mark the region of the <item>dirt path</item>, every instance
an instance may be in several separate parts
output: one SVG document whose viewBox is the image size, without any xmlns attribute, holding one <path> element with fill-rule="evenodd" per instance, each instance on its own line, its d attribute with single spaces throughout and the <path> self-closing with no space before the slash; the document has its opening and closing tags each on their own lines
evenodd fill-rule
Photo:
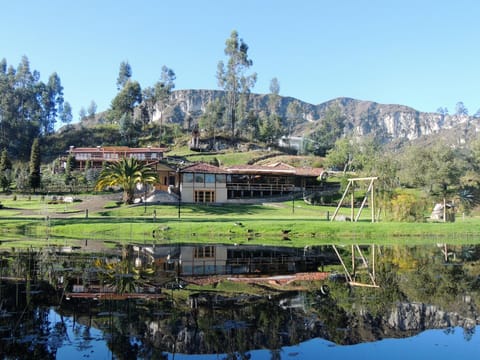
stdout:
<svg viewBox="0 0 480 360">
<path fill-rule="evenodd" d="M 64 212 L 58 208 L 54 210 L 49 209 L 48 212 L 44 209 L 37 210 L 21 209 L 9 208 L 12 210 L 18 210 L 22 216 L 37 216 L 39 215 L 46 216 L 47 213 L 50 218 L 64 218 L 77 217 L 82 214 L 85 214 L 87 209 L 89 214 L 89 215 L 105 209 L 105 206 L 108 202 L 121 200 L 121 194 L 109 194 L 107 195 L 87 195 L 75 197 L 81 200 L 80 202 L 66 203 Z"/>
</svg>

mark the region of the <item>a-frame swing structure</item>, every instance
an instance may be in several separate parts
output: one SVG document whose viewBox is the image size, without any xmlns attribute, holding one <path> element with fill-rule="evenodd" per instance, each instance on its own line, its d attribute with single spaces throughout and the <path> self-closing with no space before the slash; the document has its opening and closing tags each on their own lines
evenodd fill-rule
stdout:
<svg viewBox="0 0 480 360">
<path fill-rule="evenodd" d="M 340 208 L 349 192 L 351 193 L 350 200 L 351 214 L 350 221 L 357 222 L 367 201 L 367 198 L 370 196 L 369 206 L 371 210 L 371 223 L 375 222 L 374 190 L 374 183 L 379 177 L 365 177 L 363 178 L 354 178 L 348 179 L 348 183 L 343 195 L 330 221 L 334 221 L 337 215 Z M 355 182 L 369 182 L 368 187 L 358 212 L 355 216 L 354 206 L 355 204 Z"/>
<path fill-rule="evenodd" d="M 371 253 L 371 261 L 369 262 L 359 245 L 351 245 L 351 266 L 350 270 L 347 266 L 347 263 L 343 259 L 339 251 L 335 245 L 332 246 L 344 270 L 345 276 L 347 281 L 349 285 L 354 286 L 366 287 L 375 288 L 380 288 L 376 280 L 376 264 L 375 260 L 376 256 L 376 246 L 372 244 L 369 248 Z M 359 275 L 360 266 L 357 265 L 357 254 L 362 261 L 363 268 L 368 275 L 369 282 L 363 282 L 357 281 L 357 275 Z"/>
</svg>

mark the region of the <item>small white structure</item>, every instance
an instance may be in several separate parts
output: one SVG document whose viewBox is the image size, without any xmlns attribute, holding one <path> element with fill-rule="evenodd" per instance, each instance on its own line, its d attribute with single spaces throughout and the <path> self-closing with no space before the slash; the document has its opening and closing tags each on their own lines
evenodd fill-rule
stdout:
<svg viewBox="0 0 480 360">
<path fill-rule="evenodd" d="M 296 150 L 299 152 L 301 152 L 303 148 L 304 137 L 288 136 L 290 137 L 283 136 L 283 137 L 279 139 L 278 144 L 279 146 L 287 148 L 291 148 Z"/>
<path fill-rule="evenodd" d="M 436 203 L 430 217 L 431 220 L 441 221 L 445 221 L 454 222 L 455 220 L 454 208 L 453 204 L 449 203 Z"/>
</svg>

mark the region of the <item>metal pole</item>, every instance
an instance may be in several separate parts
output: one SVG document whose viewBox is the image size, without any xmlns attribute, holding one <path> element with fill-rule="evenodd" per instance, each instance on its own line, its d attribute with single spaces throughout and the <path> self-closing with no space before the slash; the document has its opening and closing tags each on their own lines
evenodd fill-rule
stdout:
<svg viewBox="0 0 480 360">
<path fill-rule="evenodd" d="M 181 215 L 181 195 L 179 195 L 178 198 L 178 219 L 180 219 Z"/>
<path fill-rule="evenodd" d="M 293 191 L 292 196 L 292 214 L 294 214 L 295 200 L 295 195 Z"/>
</svg>

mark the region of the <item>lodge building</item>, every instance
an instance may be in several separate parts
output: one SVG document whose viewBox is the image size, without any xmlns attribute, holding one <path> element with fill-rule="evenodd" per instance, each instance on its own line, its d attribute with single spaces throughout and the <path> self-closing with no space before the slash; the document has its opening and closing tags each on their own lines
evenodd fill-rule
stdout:
<svg viewBox="0 0 480 360">
<path fill-rule="evenodd" d="M 323 168 L 302 167 L 298 168 L 282 163 L 261 166 L 257 165 L 236 165 L 228 167 L 220 167 L 205 163 L 197 163 L 175 168 L 169 165 L 164 158 L 165 148 L 159 147 L 138 148 L 118 147 L 76 148 L 72 146 L 68 152 L 70 156 L 74 156 L 77 169 L 82 170 L 86 168 L 86 162 L 90 162 L 90 167 L 101 168 L 105 162 L 117 161 L 124 157 L 128 158 L 132 157 L 147 164 L 158 172 L 159 182 L 155 186 L 156 190 L 176 193 L 180 201 L 186 203 L 250 203 L 270 199 L 316 192 L 330 193 L 338 190 L 338 184 L 326 182 L 327 173 Z"/>
</svg>

